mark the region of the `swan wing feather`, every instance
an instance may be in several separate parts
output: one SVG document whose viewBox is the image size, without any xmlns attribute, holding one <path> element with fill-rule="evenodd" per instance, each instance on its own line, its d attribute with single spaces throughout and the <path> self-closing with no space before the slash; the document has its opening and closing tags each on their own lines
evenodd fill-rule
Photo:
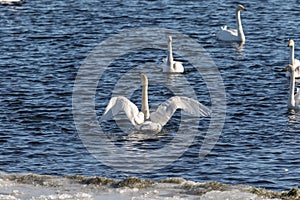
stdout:
<svg viewBox="0 0 300 200">
<path fill-rule="evenodd" d="M 298 59 L 294 59 L 294 63 L 296 67 L 296 69 L 300 67 L 300 61 Z"/>
<path fill-rule="evenodd" d="M 100 121 L 106 120 L 110 119 L 115 116 L 120 112 L 123 111 L 126 115 L 131 123 L 135 126 L 138 124 L 143 123 L 144 121 L 144 117 L 141 112 L 140 113 L 137 107 L 137 106 L 128 99 L 127 98 L 122 96 L 117 96 L 119 97 L 112 97 L 107 106 L 104 113 L 101 118 Z"/>
<path fill-rule="evenodd" d="M 231 33 L 232 34 L 237 36 L 238 35 L 238 31 L 235 29 L 228 29 L 227 31 Z"/>
<path fill-rule="evenodd" d="M 160 105 L 155 112 L 151 113 L 150 118 L 152 122 L 158 123 L 162 125 L 163 126 L 168 122 L 174 113 L 177 109 L 181 109 L 185 112 L 192 114 L 193 115 L 209 117 L 210 115 L 211 110 L 199 102 L 193 99 L 187 97 L 175 96 L 176 97 L 172 97 Z"/>
</svg>

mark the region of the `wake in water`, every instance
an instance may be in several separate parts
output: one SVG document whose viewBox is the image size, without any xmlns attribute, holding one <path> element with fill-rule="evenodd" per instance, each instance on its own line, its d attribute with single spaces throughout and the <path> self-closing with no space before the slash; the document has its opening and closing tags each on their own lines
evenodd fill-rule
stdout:
<svg viewBox="0 0 300 200">
<path fill-rule="evenodd" d="M 299 199 L 299 190 L 294 188 L 286 192 L 274 192 L 259 188 L 249 186 L 235 185 L 230 185 L 214 182 L 199 183 L 185 180 L 181 178 L 170 178 L 159 181 L 146 180 L 132 177 L 121 180 L 116 180 L 107 178 L 99 177 L 71 176 L 64 176 L 62 177 L 56 176 L 29 174 L 22 175 L 18 174 L 11 174 L 0 172 L 0 200 L 29 200 L 76 200 L 96 200 L 104 199 L 108 200 L 121 199 L 142 199 L 153 199 L 157 200 L 172 199 L 180 200 L 181 199 L 222 200 L 226 199 L 231 200 L 245 199 L 258 200 L 278 199 L 291 200 Z"/>
</svg>

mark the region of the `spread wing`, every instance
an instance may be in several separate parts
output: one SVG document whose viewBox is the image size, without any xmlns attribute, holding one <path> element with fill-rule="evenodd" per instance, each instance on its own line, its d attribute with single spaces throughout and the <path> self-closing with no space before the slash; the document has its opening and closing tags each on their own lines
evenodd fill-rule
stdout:
<svg viewBox="0 0 300 200">
<path fill-rule="evenodd" d="M 117 115 L 119 112 L 123 111 L 126 115 L 132 124 L 135 126 L 144 122 L 144 117 L 143 113 L 138 110 L 137 106 L 125 97 L 121 96 L 117 96 L 119 97 L 112 97 L 107 106 L 104 113 L 101 118 L 100 121 L 111 119 L 112 117 Z"/>
<path fill-rule="evenodd" d="M 159 106 L 155 112 L 151 113 L 150 118 L 152 122 L 159 123 L 163 126 L 167 123 L 177 109 L 181 109 L 185 112 L 190 113 L 190 114 L 199 116 L 199 115 L 207 117 L 210 116 L 211 110 L 199 102 L 193 99 L 187 97 L 175 96 L 169 99 Z"/>
</svg>

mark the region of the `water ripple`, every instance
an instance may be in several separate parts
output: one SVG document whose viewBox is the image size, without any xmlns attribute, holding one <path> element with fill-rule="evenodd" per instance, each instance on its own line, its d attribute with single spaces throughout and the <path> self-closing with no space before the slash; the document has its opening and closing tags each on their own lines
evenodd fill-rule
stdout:
<svg viewBox="0 0 300 200">
<path fill-rule="evenodd" d="M 204 138 L 203 132 L 208 128 L 209 121 L 204 119 L 190 148 L 171 165 L 153 173 L 137 174 L 142 177 L 159 179 L 176 176 L 198 181 L 208 181 L 215 180 L 227 183 L 235 183 L 248 184 L 271 189 L 285 189 L 297 186 L 300 173 L 299 150 L 299 114 L 287 110 L 286 105 L 289 83 L 281 69 L 288 63 L 289 50 L 286 44 L 287 38 L 294 38 L 296 42 L 296 58 L 300 49 L 298 48 L 300 33 L 298 28 L 299 4 L 294 1 L 288 3 L 281 1 L 248 1 L 245 5 L 249 11 L 241 13 L 247 42 L 244 46 L 219 42 L 215 40 L 215 34 L 224 23 L 231 27 L 235 25 L 233 1 L 212 1 L 208 2 L 190 1 L 118 1 L 69 0 L 65 1 L 43 1 L 37 0 L 28 2 L 21 6 L 0 6 L 1 38 L 0 44 L 1 101 L 0 124 L 1 171 L 30 172 L 45 174 L 72 174 L 99 175 L 109 177 L 125 177 L 129 174 L 117 172 L 103 165 L 88 153 L 76 132 L 72 114 L 72 94 L 74 81 L 80 65 L 97 44 L 111 36 L 126 29 L 151 26 L 175 29 L 188 35 L 196 41 L 203 45 L 219 68 L 226 90 L 227 103 L 226 122 L 221 136 L 212 152 L 205 158 L 199 158 L 198 153 Z M 147 49 L 140 52 L 130 52 L 114 62 L 98 84 L 106 87 L 96 89 L 97 115 L 101 116 L 117 80 L 129 69 L 146 61 L 156 65 L 159 72 L 162 58 L 166 56 L 166 51 Z M 124 146 L 146 151 L 162 147 L 175 137 L 180 113 L 176 114 L 165 128 L 169 134 L 147 137 L 137 134 L 124 134 L 113 122 L 100 124 L 115 141 L 116 145 Z M 210 104 L 209 94 L 201 76 L 196 75 L 194 69 L 185 60 L 185 64 L 191 72 L 184 74 L 196 91 L 200 101 L 207 105 Z M 166 88 L 150 82 L 149 93 L 151 97 L 151 105 L 157 105 L 174 94 Z M 132 96 L 132 100 L 139 105 L 141 92 L 137 90 Z M 153 162 L 161 162 L 160 157 Z M 135 165 L 127 163 L 129 168 Z"/>
</svg>

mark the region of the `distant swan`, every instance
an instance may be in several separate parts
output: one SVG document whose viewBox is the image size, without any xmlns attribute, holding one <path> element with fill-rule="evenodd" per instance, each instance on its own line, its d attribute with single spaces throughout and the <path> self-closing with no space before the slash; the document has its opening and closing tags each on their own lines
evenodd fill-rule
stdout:
<svg viewBox="0 0 300 200">
<path fill-rule="evenodd" d="M 240 12 L 241 10 L 246 11 L 245 7 L 243 5 L 239 4 L 238 4 L 236 8 L 236 13 L 237 27 L 237 31 L 236 29 L 232 30 L 233 29 L 227 29 L 227 27 L 226 25 L 222 27 L 221 28 L 221 32 L 220 30 L 217 34 L 217 39 L 224 41 L 235 42 L 245 42 L 245 37 L 242 26 Z"/>
<path fill-rule="evenodd" d="M 300 78 L 300 62 L 299 60 L 294 58 L 294 47 L 295 45 L 293 40 L 289 40 L 288 45 L 290 48 L 290 64 L 295 66 L 295 78 Z M 290 74 L 288 71 L 286 75 L 288 77 Z"/>
<path fill-rule="evenodd" d="M 207 107 L 195 100 L 187 97 L 175 96 L 170 98 L 158 107 L 156 111 L 150 114 L 149 110 L 148 99 L 148 77 L 144 74 L 140 74 L 142 82 L 142 108 L 141 113 L 138 109 L 137 106 L 125 97 L 121 96 L 116 97 L 112 97 L 101 118 L 100 121 L 106 120 L 110 119 L 121 111 L 125 112 L 126 115 L 132 124 L 138 130 L 151 132 L 155 133 L 159 133 L 162 129 L 162 128 L 169 120 L 177 109 L 181 109 L 186 112 L 197 116 L 201 115 L 206 117 L 210 116 L 210 111 Z"/>
<path fill-rule="evenodd" d="M 168 38 L 168 55 L 166 59 L 164 59 L 165 67 L 164 65 L 163 72 L 176 73 L 182 73 L 184 72 L 184 68 L 182 62 L 176 61 L 173 60 L 172 47 L 172 38 L 170 35 Z"/>
<path fill-rule="evenodd" d="M 0 0 L 0 4 L 18 4 L 25 3 L 25 0 Z"/>
<path fill-rule="evenodd" d="M 288 108 L 291 109 L 299 110 L 300 108 L 300 95 L 299 88 L 297 88 L 297 92 L 296 95 L 294 94 L 295 90 L 295 65 L 290 64 L 289 66 L 285 68 L 290 74 L 290 85 L 289 92 L 288 103 Z"/>
</svg>

